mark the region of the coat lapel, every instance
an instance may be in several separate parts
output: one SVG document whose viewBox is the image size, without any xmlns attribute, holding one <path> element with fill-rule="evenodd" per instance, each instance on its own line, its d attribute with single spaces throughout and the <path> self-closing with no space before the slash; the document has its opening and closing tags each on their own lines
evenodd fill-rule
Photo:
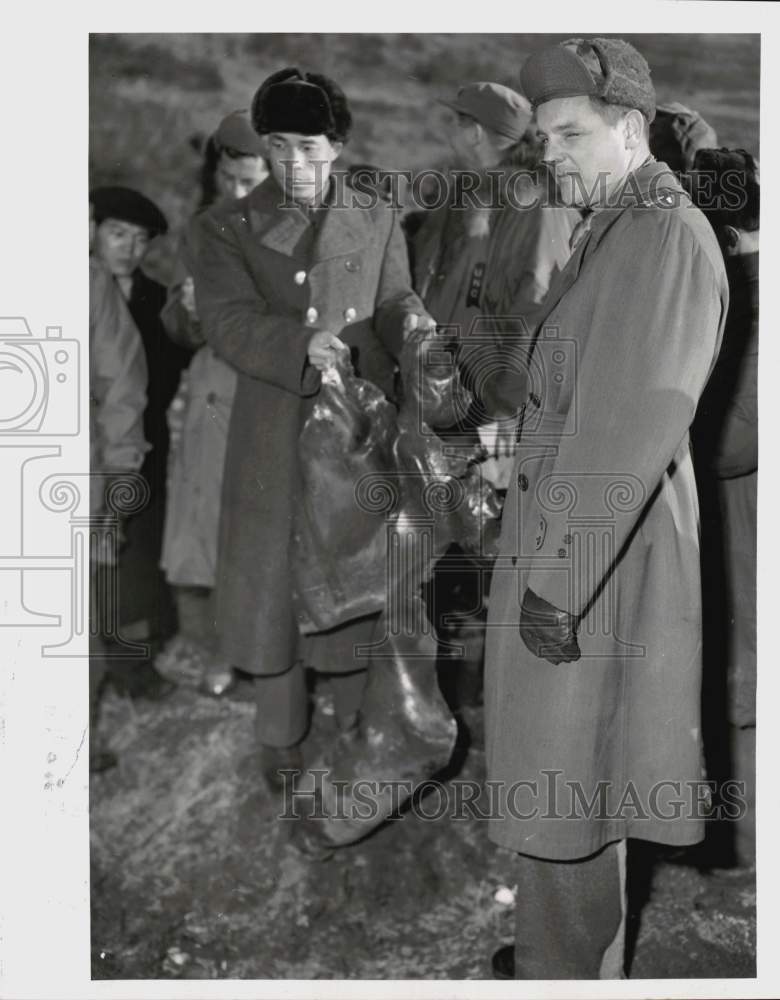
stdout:
<svg viewBox="0 0 780 1000">
<path fill-rule="evenodd" d="M 329 198 L 330 204 L 319 223 L 315 240 L 312 259 L 314 263 L 350 254 L 366 246 L 370 239 L 370 215 L 366 209 L 362 209 L 352 204 L 351 189 L 345 186 L 340 177 L 336 177 L 333 181 Z"/>
<path fill-rule="evenodd" d="M 540 312 L 536 314 L 535 328 L 539 329 L 554 310 L 563 297 L 576 281 L 581 269 L 586 249 L 590 244 L 593 237 L 593 230 L 588 230 L 580 239 L 574 251 L 564 267 L 555 277 L 542 303 Z"/>
<path fill-rule="evenodd" d="M 248 221 L 253 234 L 261 245 L 289 257 L 299 257 L 296 248 L 309 225 L 309 220 L 303 211 L 293 206 L 283 206 L 284 194 L 273 178 L 269 177 L 248 195 Z"/>
<path fill-rule="evenodd" d="M 597 211 L 590 227 L 578 242 L 572 255 L 564 268 L 558 275 L 542 304 L 542 311 L 537 314 L 535 327 L 539 329 L 577 279 L 584 262 L 596 249 L 607 232 L 627 209 L 640 204 L 650 204 L 654 198 L 666 191 L 685 196 L 682 187 L 665 164 L 653 161 L 642 166 L 635 172 L 622 198 L 618 192 L 618 204 L 613 207 L 606 207 Z M 656 181 L 656 190 L 651 194 L 652 181 Z M 658 177 L 663 177 L 663 183 L 658 182 Z"/>
<path fill-rule="evenodd" d="M 311 224 L 306 212 L 294 206 L 283 207 L 284 195 L 276 182 L 270 177 L 249 194 L 247 199 L 248 221 L 255 237 L 262 246 L 291 257 L 302 257 L 298 248 L 301 244 L 301 238 Z M 324 211 L 317 227 L 312 254 L 305 255 L 310 264 L 349 254 L 366 246 L 370 236 L 370 220 L 365 210 L 351 204 L 350 191 L 336 176 L 329 195 L 329 207 Z"/>
</svg>

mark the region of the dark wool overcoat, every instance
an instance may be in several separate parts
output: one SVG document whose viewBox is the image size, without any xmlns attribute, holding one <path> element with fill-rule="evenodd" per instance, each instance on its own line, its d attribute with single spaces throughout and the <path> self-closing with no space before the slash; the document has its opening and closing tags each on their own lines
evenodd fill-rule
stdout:
<svg viewBox="0 0 780 1000">
<path fill-rule="evenodd" d="M 245 197 L 201 215 L 194 277 L 197 307 L 209 344 L 239 372 L 225 461 L 217 583 L 219 628 L 229 661 L 255 674 L 281 673 L 291 665 L 298 647 L 288 555 L 292 518 L 301 490 L 297 438 L 320 388 L 320 373 L 307 362 L 308 341 L 317 330 L 329 330 L 350 346 L 356 372 L 391 395 L 405 317 L 425 311 L 411 287 L 407 254 L 396 211 L 385 201 L 356 203 L 353 192 L 340 177 L 332 179 L 330 203 L 313 212 L 283 205 L 283 193 L 271 176 Z M 349 670 L 361 665 L 335 654 L 331 661 L 309 663 L 331 670 Z M 351 651 L 349 635 L 346 642 L 328 648 Z"/>
</svg>

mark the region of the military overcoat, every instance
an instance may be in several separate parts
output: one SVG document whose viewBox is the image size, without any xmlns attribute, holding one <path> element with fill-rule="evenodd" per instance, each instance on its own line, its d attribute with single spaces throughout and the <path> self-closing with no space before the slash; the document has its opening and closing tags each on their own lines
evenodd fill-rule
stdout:
<svg viewBox="0 0 780 1000">
<path fill-rule="evenodd" d="M 328 330 L 350 345 L 356 372 L 389 394 L 393 392 L 395 363 L 402 343 L 405 317 L 425 311 L 411 288 L 407 253 L 396 210 L 384 200 L 357 199 L 341 175 L 331 181 L 329 202 L 313 213 L 285 204 L 283 193 L 271 176 L 245 197 L 201 215 L 194 277 L 197 309 L 210 345 L 239 372 L 225 461 L 217 583 L 218 625 L 229 661 L 255 674 L 277 673 L 289 668 L 297 646 L 297 627 L 293 612 L 288 554 L 292 516 L 301 488 L 297 451 L 299 432 L 320 388 L 320 373 L 307 362 L 307 346 L 315 331 Z M 351 665 L 334 663 L 328 669 L 349 669 Z"/>
<path fill-rule="evenodd" d="M 486 653 L 486 742 L 488 773 L 496 803 L 491 839 L 508 848 L 542 858 L 565 860 L 584 857 L 616 838 L 635 837 L 671 844 L 690 844 L 702 838 L 707 793 L 701 782 L 701 595 L 698 506 L 689 445 L 689 427 L 718 350 L 729 302 L 722 256 L 711 228 L 664 165 L 651 161 L 632 174 L 619 202 L 594 213 L 591 226 L 549 291 L 531 360 L 532 396 L 524 418 L 523 438 L 504 510 L 500 550 L 491 588 Z M 526 588 L 579 619 L 580 661 L 555 665 L 530 653 L 519 634 L 520 606 Z"/>
</svg>

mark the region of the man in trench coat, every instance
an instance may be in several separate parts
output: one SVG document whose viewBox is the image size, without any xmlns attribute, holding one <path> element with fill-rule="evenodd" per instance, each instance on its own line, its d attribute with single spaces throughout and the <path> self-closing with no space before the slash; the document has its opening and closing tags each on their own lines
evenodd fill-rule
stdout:
<svg viewBox="0 0 780 1000">
<path fill-rule="evenodd" d="M 531 385 L 515 471 L 507 496 L 489 606 L 485 684 L 487 764 L 497 803 L 490 822 L 491 840 L 517 853 L 516 943 L 493 956 L 495 973 L 526 979 L 609 978 L 622 976 L 625 842 L 629 836 L 680 846 L 702 839 L 707 796 L 702 784 L 700 719 L 701 609 L 697 502 L 688 435 L 698 400 L 716 358 L 729 300 L 721 253 L 711 229 L 667 168 L 649 155 L 647 136 L 656 101 L 646 62 L 630 45 L 617 39 L 567 42 L 530 57 L 520 75 L 563 200 L 580 208 L 584 220 L 573 236 L 573 254 L 546 298 L 528 368 Z"/>
<path fill-rule="evenodd" d="M 344 92 L 327 77 L 287 69 L 273 75 L 259 88 L 252 105 L 253 128 L 266 138 L 271 176 L 245 197 L 203 215 L 194 277 L 198 312 L 213 350 L 237 369 L 238 381 L 226 452 L 217 590 L 218 626 L 228 661 L 255 675 L 257 733 L 266 779 L 278 787 L 281 768 L 302 765 L 297 746 L 307 727 L 305 665 L 357 679 L 345 701 L 357 709 L 365 663 L 354 659 L 353 645 L 370 641 L 375 617 L 371 616 L 300 642 L 294 610 L 288 552 L 293 514 L 302 488 L 298 459 L 298 436 L 320 388 L 320 372 L 344 343 L 349 347 L 356 372 L 392 396 L 396 362 L 406 330 L 416 327 L 425 310 L 411 287 L 406 249 L 396 211 L 380 198 L 358 201 L 343 178 L 329 171 L 352 127 Z"/>
</svg>

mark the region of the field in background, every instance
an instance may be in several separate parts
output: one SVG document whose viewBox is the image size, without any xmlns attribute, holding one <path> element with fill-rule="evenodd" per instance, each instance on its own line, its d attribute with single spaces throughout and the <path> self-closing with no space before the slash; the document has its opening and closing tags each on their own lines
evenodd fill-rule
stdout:
<svg viewBox="0 0 780 1000">
<path fill-rule="evenodd" d="M 530 52 L 571 34 L 327 34 L 138 34 L 90 36 L 90 184 L 119 183 L 135 186 L 158 202 L 176 229 L 186 220 L 196 204 L 199 156 L 190 141 L 194 134 L 209 134 L 226 112 L 248 106 L 258 85 L 269 73 L 288 65 L 326 73 L 340 82 L 349 97 L 355 121 L 354 135 L 343 156 L 346 162 L 371 162 L 387 168 L 419 170 L 443 162 L 448 151 L 434 127 L 434 98 L 451 94 L 462 83 L 486 78 L 518 88 L 518 70 Z M 624 35 L 649 59 L 660 102 L 677 101 L 696 109 L 715 127 L 721 144 L 759 152 L 759 35 Z"/>
</svg>

